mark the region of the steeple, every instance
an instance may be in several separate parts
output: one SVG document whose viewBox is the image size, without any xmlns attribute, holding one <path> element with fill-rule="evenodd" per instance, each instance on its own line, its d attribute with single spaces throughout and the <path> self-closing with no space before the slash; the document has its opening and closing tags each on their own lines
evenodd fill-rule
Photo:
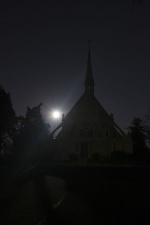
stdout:
<svg viewBox="0 0 150 225">
<path fill-rule="evenodd" d="M 86 76 L 84 86 L 85 84 L 85 92 L 93 93 L 94 95 L 94 81 L 92 73 L 92 68 L 91 59 L 91 55 L 90 44 L 89 47 L 88 58 L 87 67 Z"/>
</svg>

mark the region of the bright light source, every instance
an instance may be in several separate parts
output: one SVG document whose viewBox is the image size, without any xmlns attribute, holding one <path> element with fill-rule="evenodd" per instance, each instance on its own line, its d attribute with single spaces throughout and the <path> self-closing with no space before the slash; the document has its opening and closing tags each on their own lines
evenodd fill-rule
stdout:
<svg viewBox="0 0 150 225">
<path fill-rule="evenodd" d="M 57 111 L 53 111 L 52 114 L 52 118 L 55 119 L 60 119 L 61 118 L 61 114 L 60 111 L 56 110 Z"/>
</svg>

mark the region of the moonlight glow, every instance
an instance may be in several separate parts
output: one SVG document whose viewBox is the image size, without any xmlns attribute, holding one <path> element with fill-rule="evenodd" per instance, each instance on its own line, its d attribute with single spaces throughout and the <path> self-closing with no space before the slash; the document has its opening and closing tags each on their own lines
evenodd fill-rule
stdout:
<svg viewBox="0 0 150 225">
<path fill-rule="evenodd" d="M 52 112 L 52 118 L 55 119 L 60 119 L 61 118 L 61 114 L 60 111 L 56 110 Z"/>
</svg>

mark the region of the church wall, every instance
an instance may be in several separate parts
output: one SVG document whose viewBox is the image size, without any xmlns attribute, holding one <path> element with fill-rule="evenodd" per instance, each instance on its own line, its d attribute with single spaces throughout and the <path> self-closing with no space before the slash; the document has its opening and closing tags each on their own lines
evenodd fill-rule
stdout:
<svg viewBox="0 0 150 225">
<path fill-rule="evenodd" d="M 63 140 L 57 140 L 56 154 L 55 155 L 54 159 L 57 160 L 82 160 L 82 147 L 84 152 L 84 145 L 87 150 L 87 154 L 85 158 L 90 159 L 93 157 L 93 154 L 98 153 L 100 157 L 103 157 L 110 158 L 112 152 L 117 151 L 121 151 L 131 155 L 132 151 L 132 142 L 128 139 L 121 139 L 119 140 L 115 138 L 109 138 L 108 140 L 105 138 L 98 138 L 92 137 L 94 138 L 77 138 L 67 139 L 67 141 Z"/>
<path fill-rule="evenodd" d="M 89 159 L 96 156 L 109 158 L 112 152 L 119 152 L 132 153 L 132 144 L 131 140 L 119 127 L 114 121 L 113 116 L 108 114 L 103 107 L 98 101 L 94 95 L 94 87 L 95 85 L 92 72 L 91 57 L 89 48 L 88 61 L 86 75 L 84 86 L 85 86 L 85 91 L 70 111 L 65 117 L 63 114 L 62 123 L 61 122 L 62 129 L 61 134 L 58 139 L 56 151 L 55 158 L 63 160 L 70 160 L 74 159 L 78 160 Z"/>
<path fill-rule="evenodd" d="M 106 119 L 103 120 L 98 123 L 98 119 L 96 118 L 92 118 L 92 124 L 92 137 L 88 136 L 88 134 L 87 129 L 85 133 L 81 130 L 81 125 L 83 121 L 80 117 L 74 121 L 70 119 L 64 124 L 63 137 L 64 135 L 63 143 L 59 144 L 58 151 L 59 157 L 62 159 L 68 160 L 71 158 L 77 158 L 79 161 L 82 157 L 82 151 L 86 151 L 84 148 L 88 149 L 87 150 L 86 155 L 87 153 L 87 158 L 91 158 L 94 153 L 98 153 L 100 156 L 109 157 L 110 157 L 112 152 L 115 151 L 120 151 L 128 153 L 132 153 L 132 147 L 131 140 L 129 140 L 126 136 L 125 134 L 125 137 L 120 136 L 120 134 L 116 133 L 114 134 L 113 124 L 111 120 L 106 121 Z"/>
</svg>

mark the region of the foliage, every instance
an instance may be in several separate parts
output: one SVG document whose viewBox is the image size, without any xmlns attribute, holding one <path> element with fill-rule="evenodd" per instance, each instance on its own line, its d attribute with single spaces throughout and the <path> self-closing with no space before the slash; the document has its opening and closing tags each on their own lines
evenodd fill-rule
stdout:
<svg viewBox="0 0 150 225">
<path fill-rule="evenodd" d="M 100 154 L 98 152 L 94 152 L 94 154 L 93 152 L 91 156 L 92 160 L 92 161 L 97 162 L 95 161 L 99 161 L 100 157 Z"/>
<path fill-rule="evenodd" d="M 133 152 L 136 159 L 141 159 L 141 160 L 146 158 L 148 153 L 146 144 L 146 140 L 145 127 L 143 123 L 142 119 L 138 118 L 134 118 L 132 122 L 131 121 L 131 126 L 128 127 L 129 131 L 130 134 L 133 142 Z"/>
<path fill-rule="evenodd" d="M 116 163 L 121 162 L 119 163 L 125 162 L 125 161 L 127 157 L 128 156 L 124 153 L 126 152 L 120 151 L 115 151 L 111 153 L 111 161 L 114 162 L 118 162 Z"/>
<path fill-rule="evenodd" d="M 69 160 L 73 161 L 77 161 L 78 159 L 78 154 L 74 153 L 70 153 L 69 156 Z"/>
<path fill-rule="evenodd" d="M 17 152 L 17 155 L 19 152 L 19 156 L 25 160 L 29 159 L 36 155 L 37 154 L 42 150 L 44 146 L 44 142 L 45 142 L 49 133 L 49 130 L 50 126 L 44 122 L 43 117 L 42 119 L 41 108 L 42 104 L 39 104 L 39 105 L 32 108 L 27 107 L 27 109 L 25 117 L 19 117 L 18 127 L 17 132 L 15 144 L 15 148 Z"/>
<path fill-rule="evenodd" d="M 145 117 L 144 123 L 145 129 L 146 138 L 150 146 L 150 112 L 149 110 Z"/>
<path fill-rule="evenodd" d="M 17 124 L 17 119 L 15 113 L 15 112 L 13 109 L 11 100 L 10 95 L 11 94 L 7 93 L 6 92 L 2 86 L 0 86 L 0 152 L 1 156 L 5 156 L 4 155 L 9 153 L 11 144 L 12 143 L 12 139 L 15 128 L 16 122 Z"/>
</svg>

